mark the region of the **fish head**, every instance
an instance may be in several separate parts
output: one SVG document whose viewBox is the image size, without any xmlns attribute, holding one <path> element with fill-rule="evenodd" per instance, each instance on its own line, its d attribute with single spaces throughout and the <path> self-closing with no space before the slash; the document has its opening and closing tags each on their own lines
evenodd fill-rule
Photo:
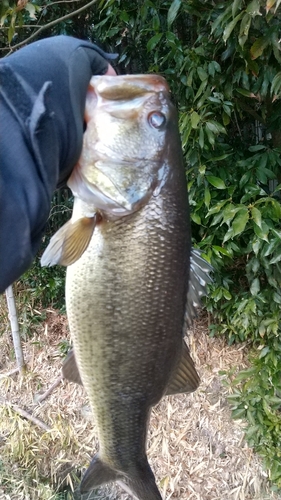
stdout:
<svg viewBox="0 0 281 500">
<path fill-rule="evenodd" d="M 176 143 L 179 143 L 176 111 L 171 101 L 168 84 L 162 76 L 152 75 L 95 76 L 91 79 L 86 100 L 85 119 L 87 126 L 84 136 L 82 155 L 68 182 L 73 194 L 102 212 L 110 219 L 130 214 L 138 210 L 147 203 L 151 196 L 158 194 L 170 173 L 167 157 L 176 136 Z"/>
</svg>

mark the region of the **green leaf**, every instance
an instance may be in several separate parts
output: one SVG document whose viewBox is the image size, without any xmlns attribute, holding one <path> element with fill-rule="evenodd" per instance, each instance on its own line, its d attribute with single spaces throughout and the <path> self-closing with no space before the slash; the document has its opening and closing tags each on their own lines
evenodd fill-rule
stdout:
<svg viewBox="0 0 281 500">
<path fill-rule="evenodd" d="M 243 232 L 248 221 L 249 217 L 248 209 L 245 207 L 243 208 L 240 209 L 240 210 L 237 214 L 232 224 L 233 231 L 233 235 L 235 236 Z"/>
<path fill-rule="evenodd" d="M 276 246 L 280 244 L 280 239 L 278 238 L 274 238 L 267 244 L 265 244 L 262 252 L 262 256 L 266 257 L 270 255 L 274 250 Z"/>
<path fill-rule="evenodd" d="M 212 223 L 211 221 L 210 227 L 212 226 L 216 226 L 221 222 L 223 215 L 222 213 L 217 213 L 213 218 Z"/>
<path fill-rule="evenodd" d="M 187 76 L 186 84 L 188 87 L 192 87 L 193 81 L 194 72 L 194 68 L 192 69 L 191 70 Z"/>
<path fill-rule="evenodd" d="M 211 102 L 213 102 L 217 104 L 221 104 L 221 100 L 218 98 L 213 97 L 209 97 L 208 100 Z"/>
<path fill-rule="evenodd" d="M 126 23 L 129 21 L 129 16 L 127 12 L 125 11 L 121 11 L 119 14 L 120 19 Z"/>
<path fill-rule="evenodd" d="M 25 5 L 25 9 L 29 12 L 29 16 L 31 19 L 36 20 L 36 16 L 35 14 L 36 10 L 34 5 L 32 3 L 28 3 Z"/>
<path fill-rule="evenodd" d="M 254 60 L 261 56 L 265 48 L 266 48 L 270 41 L 270 38 L 264 36 L 259 38 L 258 38 L 251 47 L 250 49 L 250 53 L 252 60 Z"/>
<path fill-rule="evenodd" d="M 246 12 L 250 14 L 254 17 L 258 15 L 261 15 L 259 11 L 260 9 L 260 1 L 258 0 L 252 0 L 248 5 L 246 9 Z"/>
<path fill-rule="evenodd" d="M 201 220 L 200 216 L 196 213 L 192 213 L 191 215 L 191 219 L 194 220 L 192 221 L 199 225 L 201 225 Z"/>
<path fill-rule="evenodd" d="M 281 261 L 281 252 L 279 249 L 279 252 L 278 250 L 270 261 L 269 264 L 276 264 L 276 263 Z"/>
<path fill-rule="evenodd" d="M 236 88 L 237 92 L 246 97 L 256 98 L 256 95 L 252 92 L 249 91 L 249 90 L 241 88 Z"/>
<path fill-rule="evenodd" d="M 247 184 L 251 176 L 251 172 L 249 171 L 245 173 L 241 178 L 239 182 L 239 187 L 241 188 L 246 184 Z"/>
<path fill-rule="evenodd" d="M 210 76 L 214 77 L 215 73 L 215 69 L 213 63 L 213 61 L 209 63 L 208 66 L 208 72 Z"/>
<path fill-rule="evenodd" d="M 238 409 L 232 410 L 232 417 L 235 419 L 240 419 L 244 417 L 246 412 L 244 408 L 240 408 Z"/>
<path fill-rule="evenodd" d="M 191 125 L 193 129 L 196 129 L 200 120 L 200 115 L 195 111 L 193 111 L 191 115 Z"/>
<path fill-rule="evenodd" d="M 226 300 L 231 300 L 232 296 L 230 292 L 226 289 L 224 287 L 223 291 L 223 295 Z"/>
<path fill-rule="evenodd" d="M 238 10 L 241 8 L 242 0 L 234 0 L 232 4 L 232 17 L 234 18 Z"/>
<path fill-rule="evenodd" d="M 264 168 L 262 168 L 258 167 L 256 171 L 256 175 L 258 180 L 263 184 L 267 184 L 267 176 Z"/>
<path fill-rule="evenodd" d="M 241 207 L 238 206 L 238 207 L 233 204 L 234 203 L 229 203 L 223 210 L 223 223 L 227 223 L 231 221 L 239 210 L 240 210 Z"/>
<path fill-rule="evenodd" d="M 252 246 L 253 250 L 256 256 L 258 254 L 261 246 L 261 240 L 257 238 L 253 241 Z"/>
<path fill-rule="evenodd" d="M 222 25 L 230 18 L 231 18 L 232 12 L 232 6 L 230 5 L 225 9 L 223 10 L 222 14 L 216 17 L 215 21 L 212 23 L 212 27 L 211 32 L 214 33 L 218 27 Z"/>
<path fill-rule="evenodd" d="M 229 251 L 222 247 L 221 246 L 213 245 L 213 249 L 214 249 L 218 252 L 228 257 L 231 257 L 230 253 L 229 252 Z"/>
<path fill-rule="evenodd" d="M 273 299 L 276 303 L 281 304 L 281 295 L 279 293 L 275 292 L 274 291 L 273 298 Z"/>
<path fill-rule="evenodd" d="M 263 150 L 267 149 L 266 148 L 266 146 L 259 144 L 257 145 L 251 146 L 247 149 L 251 152 L 255 152 Z"/>
<path fill-rule="evenodd" d="M 244 12 L 242 12 L 239 14 L 225 27 L 223 35 L 223 41 L 226 42 L 231 34 L 237 23 L 242 17 L 244 14 Z"/>
<path fill-rule="evenodd" d="M 210 184 L 218 189 L 226 189 L 226 186 L 223 180 L 217 177 L 213 176 L 206 176 L 207 179 Z"/>
<path fill-rule="evenodd" d="M 261 221 L 261 228 L 257 225 L 254 222 L 254 231 L 257 236 L 263 240 L 267 242 L 268 242 L 268 236 L 269 228 L 265 222 L 263 221 Z"/>
<path fill-rule="evenodd" d="M 219 156 L 213 156 L 209 159 L 208 159 L 206 163 L 209 162 L 214 162 L 223 160 L 227 158 L 233 154 L 232 151 L 231 153 L 227 153 Z"/>
<path fill-rule="evenodd" d="M 259 357 L 259 359 L 261 359 L 267 355 L 270 350 L 270 347 L 269 346 L 265 346 L 261 351 Z"/>
<path fill-rule="evenodd" d="M 216 134 L 222 133 L 226 133 L 226 131 L 224 127 L 221 124 L 214 120 L 210 120 L 206 121 L 206 129 L 208 129 L 212 132 Z"/>
<path fill-rule="evenodd" d="M 218 61 L 211 61 L 208 65 L 208 72 L 210 76 L 214 77 L 216 71 L 217 72 L 221 72 L 221 66 L 216 62 Z M 219 101 L 220 103 L 220 100 Z"/>
<path fill-rule="evenodd" d="M 124 52 L 120 58 L 119 57 L 118 63 L 120 63 L 124 61 L 125 59 L 126 61 L 127 55 L 126 51 L 125 54 Z"/>
<path fill-rule="evenodd" d="M 152 22 L 152 26 L 153 30 L 157 32 L 158 30 L 159 32 L 160 24 L 160 20 L 158 15 L 157 14 L 153 16 Z"/>
<path fill-rule="evenodd" d="M 276 200 L 273 197 L 271 200 L 271 207 L 274 215 L 278 220 L 281 219 L 281 203 Z"/>
<path fill-rule="evenodd" d="M 173 1 L 168 11 L 167 18 L 167 22 L 168 28 L 170 28 L 176 17 L 180 8 L 181 4 L 181 0 L 173 0 Z"/>
<path fill-rule="evenodd" d="M 258 278 L 255 278 L 252 283 L 250 289 L 251 294 L 254 296 L 256 296 L 260 291 L 260 282 Z"/>
<path fill-rule="evenodd" d="M 259 426 L 257 425 L 252 425 L 246 428 L 248 429 L 245 429 L 245 432 L 247 436 L 247 438 L 251 438 L 251 436 L 257 435 L 259 428 Z"/>
<path fill-rule="evenodd" d="M 257 208 L 253 207 L 251 210 L 252 217 L 254 221 L 257 225 L 258 226 L 262 229 L 261 220 L 261 213 Z"/>
<path fill-rule="evenodd" d="M 206 126 L 205 131 L 209 142 L 212 147 L 214 147 L 215 141 L 215 137 L 212 131 Z"/>
<path fill-rule="evenodd" d="M 207 83 L 207 79 L 203 81 L 202 81 L 194 98 L 194 102 L 201 96 L 204 91 L 206 87 L 208 82 Z"/>
<path fill-rule="evenodd" d="M 228 114 L 224 111 L 223 112 L 222 117 L 223 121 L 223 125 L 226 126 L 230 123 L 230 118 Z"/>
<path fill-rule="evenodd" d="M 206 185 L 204 192 L 204 200 L 205 206 L 206 206 L 208 210 L 209 208 L 211 197 L 209 188 Z"/>
<path fill-rule="evenodd" d="M 249 13 L 245 13 L 243 17 L 240 25 L 239 42 L 240 46 L 243 47 L 248 38 L 248 35 L 251 24 L 252 18 L 250 14 Z"/>
<path fill-rule="evenodd" d="M 12 24 L 10 24 L 8 31 L 8 42 L 10 43 L 12 40 L 15 30 L 14 25 Z"/>
<path fill-rule="evenodd" d="M 199 142 L 198 140 L 200 148 L 203 149 L 204 145 L 204 131 L 203 129 L 201 125 L 199 132 Z"/>
<path fill-rule="evenodd" d="M 256 274 L 260 267 L 260 261 L 256 258 L 252 258 L 251 261 L 251 266 L 253 273 L 255 273 Z"/>
<path fill-rule="evenodd" d="M 227 241 L 233 237 L 233 229 L 231 226 L 226 233 L 223 239 L 223 243 L 227 242 Z"/>
<path fill-rule="evenodd" d="M 157 45 L 161 39 L 163 35 L 162 33 L 159 33 L 155 35 L 147 42 L 147 48 L 148 52 L 151 52 Z"/>
<path fill-rule="evenodd" d="M 277 95 L 280 93 L 281 89 L 281 72 L 278 72 L 273 79 L 271 86 L 271 95 Z"/>
<path fill-rule="evenodd" d="M 208 75 L 206 71 L 202 67 L 198 67 L 197 70 L 197 72 L 199 77 L 202 82 L 208 79 Z"/>
<path fill-rule="evenodd" d="M 221 211 L 221 208 L 226 204 L 228 200 L 224 200 L 219 202 L 211 208 L 208 212 L 207 216 L 209 216 L 213 214 L 215 214 Z M 221 216 L 223 215 L 222 213 Z"/>
</svg>

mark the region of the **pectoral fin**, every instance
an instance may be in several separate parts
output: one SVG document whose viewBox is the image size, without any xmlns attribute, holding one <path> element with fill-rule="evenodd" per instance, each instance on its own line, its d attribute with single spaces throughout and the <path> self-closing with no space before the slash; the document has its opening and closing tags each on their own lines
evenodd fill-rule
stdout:
<svg viewBox="0 0 281 500">
<path fill-rule="evenodd" d="M 185 342 L 183 341 L 182 355 L 176 371 L 172 377 L 170 381 L 165 395 L 170 395 L 180 393 L 189 393 L 194 391 L 198 388 L 200 381 L 199 377 L 195 368 L 194 363 L 190 355 L 189 350 Z"/>
<path fill-rule="evenodd" d="M 52 266 L 58 264 L 68 266 L 78 260 L 87 248 L 89 244 L 97 222 L 97 213 L 91 218 L 86 217 L 79 219 L 73 223 L 71 220 L 59 229 L 51 239 L 49 244 L 41 258 L 41 266 Z"/>
<path fill-rule="evenodd" d="M 63 377 L 70 381 L 78 384 L 83 385 L 80 375 L 75 356 L 74 351 L 75 350 L 71 349 L 68 354 L 63 364 L 62 371 Z"/>
</svg>

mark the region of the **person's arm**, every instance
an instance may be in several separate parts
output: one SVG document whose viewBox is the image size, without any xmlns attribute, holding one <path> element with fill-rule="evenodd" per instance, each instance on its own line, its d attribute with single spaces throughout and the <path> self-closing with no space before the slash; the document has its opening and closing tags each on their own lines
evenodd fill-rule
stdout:
<svg viewBox="0 0 281 500">
<path fill-rule="evenodd" d="M 70 37 L 60 36 L 42 40 L 29 45 L 8 57 L 0 61 L 0 292 L 2 292 L 29 267 L 38 249 L 50 208 L 51 198 L 56 186 L 65 184 L 81 153 L 83 132 L 85 99 L 90 78 L 94 74 L 115 74 L 114 70 L 107 61 L 112 57 L 90 43 Z"/>
</svg>

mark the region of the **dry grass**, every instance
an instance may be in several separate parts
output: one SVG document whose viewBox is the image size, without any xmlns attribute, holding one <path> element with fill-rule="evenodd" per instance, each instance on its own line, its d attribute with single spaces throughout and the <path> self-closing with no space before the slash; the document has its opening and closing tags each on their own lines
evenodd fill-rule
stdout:
<svg viewBox="0 0 281 500">
<path fill-rule="evenodd" d="M 164 500 L 174 499 L 191 500 L 280 500 L 281 496 L 271 492 L 259 459 L 244 441 L 243 422 L 231 419 L 227 396 L 230 390 L 222 383 L 223 377 L 218 372 L 236 367 L 240 369 L 246 366 L 246 345 L 228 347 L 223 339 L 210 339 L 207 334 L 206 319 L 200 319 L 189 333 L 189 343 L 202 380 L 199 390 L 190 396 L 182 395 L 164 398 L 152 412 L 148 444 L 148 455 Z M 62 348 L 67 343 L 68 332 L 66 319 L 55 311 L 47 310 L 47 321 L 37 328 L 33 337 L 24 344 L 25 356 L 28 366 L 27 374 L 21 379 L 17 373 L 6 377 L 0 377 L 0 394 L 2 398 L 21 407 L 50 426 L 51 430 L 45 431 L 31 421 L 23 418 L 10 406 L 0 404 L 0 500 L 23 500 L 80 499 L 79 494 L 69 492 L 60 497 L 54 494 L 53 483 L 57 487 L 68 484 L 72 491 L 77 486 L 82 467 L 87 466 L 97 447 L 96 431 L 87 407 L 87 398 L 82 388 L 63 380 L 48 398 L 39 404 L 38 399 L 59 376 L 63 359 Z M 1 336 L 0 373 L 4 374 L 15 368 L 15 362 L 12 358 L 12 343 L 8 330 Z M 129 500 L 129 496 L 117 486 L 111 485 L 89 495 L 84 495 L 83 500 Z"/>
</svg>

